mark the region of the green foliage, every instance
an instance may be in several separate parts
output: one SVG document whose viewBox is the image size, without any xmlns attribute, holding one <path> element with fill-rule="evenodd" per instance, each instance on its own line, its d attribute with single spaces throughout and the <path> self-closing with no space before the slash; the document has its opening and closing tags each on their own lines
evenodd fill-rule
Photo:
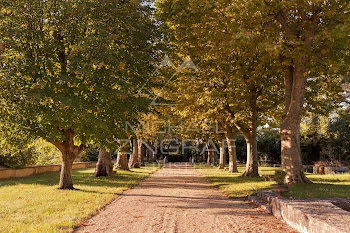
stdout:
<svg viewBox="0 0 350 233">
<path fill-rule="evenodd" d="M 88 149 L 84 152 L 80 158 L 81 161 L 83 162 L 98 161 L 98 157 L 99 151 L 97 148 L 92 147 L 88 147 Z"/>
<path fill-rule="evenodd" d="M 317 0 L 308 2 L 247 0 L 231 1 L 188 1 L 158 0 L 157 5 L 157 16 L 167 24 L 169 33 L 167 38 L 174 51 L 171 57 L 178 63 L 189 54 L 199 70 L 179 72 L 169 86 L 169 90 L 163 97 L 177 104 L 171 109 L 185 120 L 205 128 L 205 121 L 214 119 L 220 121 L 224 119 L 236 124 L 243 131 L 253 131 L 252 120 L 256 108 L 261 126 L 267 122 L 274 125 L 281 122 L 286 112 L 293 109 L 288 107 L 283 111 L 283 94 L 288 92 L 284 84 L 285 74 L 299 70 L 306 82 L 306 104 L 304 109 L 319 114 L 326 114 L 338 107 L 343 98 L 340 84 L 344 76 L 349 73 L 349 45 L 348 41 L 349 21 L 348 13 L 349 7 L 347 0 L 322 2 Z M 302 94 L 302 106 L 304 102 L 304 88 L 292 92 Z"/>
<path fill-rule="evenodd" d="M 329 145 L 331 149 L 331 154 L 328 154 L 329 158 L 335 161 L 336 160 L 347 164 L 350 165 L 350 121 L 342 118 L 336 118 L 331 121 L 331 122 L 328 129 L 329 135 Z"/>
<path fill-rule="evenodd" d="M 28 166 L 40 165 L 44 165 L 59 164 L 60 162 L 60 153 L 56 147 L 42 139 L 36 139 L 35 142 L 22 145 L 13 145 L 7 144 L 7 146 L 11 146 L 10 152 L 6 152 L 6 150 L 2 150 L 2 152 L 0 155 L 0 165 L 5 167 L 14 168 L 22 168 Z"/>
<path fill-rule="evenodd" d="M 326 162 L 334 162 L 338 161 L 345 164 L 350 164 L 349 150 L 350 146 L 350 121 L 348 120 L 346 115 L 340 114 L 332 117 L 330 116 L 324 116 L 312 115 L 309 117 L 304 119 L 302 124 L 301 145 L 303 160 L 305 164 L 312 164 L 315 162 L 320 160 Z"/>
<path fill-rule="evenodd" d="M 42 139 L 37 139 L 34 143 L 33 147 L 35 152 L 34 152 L 37 156 L 35 164 L 38 165 L 45 165 L 60 164 L 60 158 L 61 154 L 59 150 L 54 146 L 46 141 Z"/>
<path fill-rule="evenodd" d="M 258 131 L 258 150 L 261 158 L 263 159 L 267 158 L 267 163 L 270 164 L 280 164 L 281 162 L 281 141 L 280 137 L 279 130 L 274 129 L 270 128 L 263 128 Z"/>
<path fill-rule="evenodd" d="M 260 124 L 264 123 L 273 113 L 277 105 L 281 102 L 282 92 L 282 86 L 280 73 L 274 61 L 276 54 L 271 50 L 271 46 L 267 46 L 268 36 L 261 34 L 259 30 L 247 25 L 239 12 L 242 6 L 240 2 L 230 4 L 226 1 L 183 1 L 159 0 L 157 5 L 158 17 L 165 22 L 169 29 L 168 39 L 174 50 L 170 57 L 179 64 L 189 55 L 198 69 L 194 70 L 182 70 L 172 77 L 172 81 L 168 85 L 168 91 L 162 97 L 176 103 L 172 110 L 184 121 L 194 125 L 205 132 L 208 127 L 205 122 L 216 122 L 229 121 L 230 123 L 239 122 L 241 127 L 245 132 L 253 130 L 250 123 L 253 113 L 257 107 Z M 208 137 L 217 137 L 212 135 Z"/>
<path fill-rule="evenodd" d="M 38 159 L 38 155 L 33 147 L 29 147 L 31 148 L 25 148 L 27 149 L 17 151 L 17 153 L 13 155 L 9 154 L 1 154 L 0 157 L 0 166 L 6 167 L 9 168 L 22 168 L 28 166 L 34 165 L 36 164 Z"/>
<path fill-rule="evenodd" d="M 156 61 L 155 39 L 157 40 L 155 21 L 151 17 L 151 8 L 140 1 L 122 1 L 116 2 L 112 0 L 94 1 L 79 1 L 63 0 L 57 1 L 25 0 L 14 1 L 4 0 L 0 7 L 0 34 L 2 49 L 0 56 L 0 91 L 2 118 L 12 122 L 35 138 L 40 137 L 50 141 L 61 140 L 61 130 L 73 129 L 77 144 L 93 141 L 102 146 L 116 147 L 116 138 L 124 136 L 123 128 L 126 120 L 133 122 L 137 121 L 137 112 L 146 111 L 148 104 L 147 91 L 141 96 L 136 93 L 152 75 Z M 145 90 L 150 90 L 147 84 Z"/>
<path fill-rule="evenodd" d="M 244 138 L 244 137 L 240 135 L 236 139 L 236 144 L 235 142 L 236 148 L 237 160 L 244 164 L 245 160 L 246 162 L 247 156 L 246 142 Z"/>
</svg>

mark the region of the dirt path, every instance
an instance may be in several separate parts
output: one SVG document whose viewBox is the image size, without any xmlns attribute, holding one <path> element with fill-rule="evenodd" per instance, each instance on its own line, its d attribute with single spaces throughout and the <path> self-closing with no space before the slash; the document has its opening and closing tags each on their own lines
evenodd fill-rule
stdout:
<svg viewBox="0 0 350 233">
<path fill-rule="evenodd" d="M 272 216 L 259 211 L 251 207 L 248 203 L 241 199 L 228 199 L 219 191 L 213 188 L 211 184 L 202 176 L 196 172 L 194 168 L 186 164 L 170 164 L 148 178 L 138 186 L 123 193 L 123 195 L 101 212 L 92 218 L 81 228 L 76 232 L 116 232 L 121 233 L 125 232 L 129 233 L 146 232 L 162 232 L 166 233 L 175 232 L 197 232 L 201 233 L 208 232 L 292 232 L 292 229 Z"/>
</svg>

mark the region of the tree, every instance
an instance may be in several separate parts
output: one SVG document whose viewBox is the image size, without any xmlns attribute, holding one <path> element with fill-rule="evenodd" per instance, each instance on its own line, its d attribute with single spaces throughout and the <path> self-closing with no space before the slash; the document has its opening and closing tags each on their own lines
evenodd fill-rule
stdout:
<svg viewBox="0 0 350 233">
<path fill-rule="evenodd" d="M 3 120 L 0 124 L 0 162 L 1 166 L 15 168 L 19 168 L 35 164 L 37 160 L 37 155 L 34 149 L 31 145 L 31 138 L 26 137 L 25 132 L 16 127 L 17 126 L 8 121 Z"/>
<path fill-rule="evenodd" d="M 218 142 L 220 148 L 219 149 L 219 169 L 223 169 L 225 168 L 226 160 L 226 155 L 225 150 L 226 152 L 225 141 L 224 142 L 223 138 L 222 134 Z"/>
<path fill-rule="evenodd" d="M 228 172 L 233 173 L 238 172 L 237 164 L 236 151 L 236 144 L 235 146 L 236 137 L 238 130 L 235 126 L 231 126 L 230 124 L 226 123 L 225 126 L 225 135 L 227 143 L 229 155 L 229 168 Z"/>
<path fill-rule="evenodd" d="M 349 4 L 347 0 L 341 1 L 336 0 L 320 1 L 300 1 L 282 1 L 255 1 L 257 9 L 262 10 L 262 17 L 273 22 L 272 29 L 276 31 L 279 39 L 280 48 L 280 61 L 284 70 L 284 86 L 285 90 L 284 99 L 284 105 L 285 113 L 280 127 L 281 139 L 282 166 L 286 174 L 286 183 L 310 183 L 303 171 L 302 163 L 300 153 L 300 126 L 305 100 L 305 95 L 306 91 L 309 86 L 308 78 L 313 77 L 321 77 L 325 80 L 339 76 L 342 71 L 341 67 L 344 63 L 344 47 L 349 46 L 343 44 L 347 39 L 349 18 L 348 14 L 349 8 Z M 251 15 L 255 14 L 251 11 Z"/>
<path fill-rule="evenodd" d="M 146 151 L 147 148 L 145 147 L 142 137 L 139 137 L 139 139 L 137 139 L 138 143 L 138 157 L 140 166 L 145 166 L 144 159 Z"/>
<path fill-rule="evenodd" d="M 248 165 L 245 174 L 256 176 L 257 172 L 256 128 L 259 116 L 267 117 L 265 110 L 261 110 L 266 104 L 259 105 L 258 101 L 277 100 L 275 105 L 279 103 L 279 94 L 272 97 L 274 92 L 278 93 L 284 87 L 284 111 L 281 122 L 281 138 L 282 166 L 286 173 L 286 183 L 292 183 L 297 182 L 310 183 L 304 174 L 300 154 L 300 123 L 305 103 L 312 103 L 316 87 L 321 83 L 328 84 L 331 79 L 341 80 L 341 74 L 348 72 L 349 48 L 347 33 L 349 29 L 348 17 L 349 5 L 347 0 L 313 1 L 278 1 L 274 0 L 266 1 L 258 0 L 244 1 L 178 1 L 164 0 L 159 3 L 160 15 L 168 24 L 175 35 L 171 37 L 173 44 L 182 47 L 192 57 L 197 57 L 197 61 L 214 61 L 216 74 L 221 71 L 235 78 L 245 81 L 246 85 L 240 85 L 238 90 L 245 94 L 245 98 L 239 98 L 250 103 L 241 111 L 237 111 L 237 106 L 230 106 L 234 111 L 232 116 L 236 125 L 244 135 L 247 141 L 248 151 Z M 269 87 L 266 95 L 260 96 L 261 87 L 265 90 L 265 86 L 271 79 L 277 82 Z M 246 116 L 249 121 L 244 125 L 236 119 L 238 115 Z M 325 95 L 334 94 L 332 87 L 327 87 Z M 272 116 L 281 117 L 280 113 L 272 111 Z M 226 63 L 234 72 L 230 71 L 227 67 L 217 65 Z M 228 100 L 228 104 L 235 103 Z"/>
<path fill-rule="evenodd" d="M 245 21 L 241 20 L 242 16 L 238 12 L 241 4 L 228 5 L 227 1 L 211 2 L 195 1 L 187 2 L 159 1 L 159 15 L 169 26 L 172 33 L 169 40 L 176 48 L 177 53 L 189 54 L 199 69 L 199 75 L 192 75 L 184 82 L 184 75 L 179 80 L 185 83 L 176 93 L 183 99 L 192 94 L 196 102 L 206 106 L 199 101 L 200 96 L 209 105 L 212 111 L 216 113 L 215 118 L 221 118 L 220 114 L 223 114 L 227 121 L 235 126 L 244 136 L 247 142 L 247 166 L 243 176 L 259 176 L 258 171 L 257 128 L 259 124 L 265 124 L 268 114 L 273 111 L 281 100 L 280 76 L 276 70 L 275 53 L 271 51 L 271 47 L 264 48 L 267 38 L 254 27 L 249 27 Z M 195 79 L 194 85 L 189 85 L 190 79 Z M 193 105 L 193 100 L 186 103 Z M 194 86 L 199 86 L 198 91 Z M 180 105 L 185 103 L 180 101 Z"/>
<path fill-rule="evenodd" d="M 116 165 L 118 169 L 123 170 L 124 170 L 128 171 L 129 169 L 128 163 L 127 154 L 126 152 L 119 152 L 118 154 L 117 161 Z"/>
<path fill-rule="evenodd" d="M 96 169 L 94 174 L 96 177 L 103 176 L 112 176 L 114 172 L 113 169 L 113 165 L 111 156 L 111 152 L 109 152 L 105 149 L 100 149 L 98 157 L 98 161 L 96 165 Z"/>
<path fill-rule="evenodd" d="M 139 149 L 138 140 L 134 138 L 131 138 L 130 145 L 131 143 L 132 153 L 130 154 L 129 163 L 129 168 L 140 168 L 139 157 Z"/>
<path fill-rule="evenodd" d="M 111 148 L 117 147 L 116 138 L 124 136 L 123 127 L 126 120 L 133 121 L 134 113 L 146 111 L 149 102 L 146 94 L 137 95 L 137 91 L 154 70 L 156 55 L 154 44 L 156 27 L 152 18 L 150 6 L 140 1 L 122 1 L 116 2 L 112 0 L 94 1 L 49 1 L 31 0 L 9 1 L 5 0 L 1 6 L 0 33 L 2 48 L 1 59 L 1 98 L 7 117 L 28 134 L 34 137 L 42 137 L 57 147 L 62 152 L 62 164 L 59 189 L 73 189 L 73 185 L 71 172 L 73 163 L 80 153 L 84 151 L 88 142 L 93 141 L 101 147 Z"/>
</svg>

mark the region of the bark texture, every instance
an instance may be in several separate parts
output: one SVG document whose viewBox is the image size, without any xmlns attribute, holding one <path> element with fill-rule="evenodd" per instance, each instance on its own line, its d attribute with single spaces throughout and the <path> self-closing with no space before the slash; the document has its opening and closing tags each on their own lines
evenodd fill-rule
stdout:
<svg viewBox="0 0 350 233">
<path fill-rule="evenodd" d="M 259 177 L 258 166 L 257 138 L 258 116 L 259 116 L 258 111 L 257 100 L 258 102 L 258 97 L 262 94 L 263 88 L 254 86 L 250 88 L 249 94 L 250 92 L 249 103 L 249 111 L 245 120 L 234 120 L 233 124 L 235 125 L 233 126 L 243 134 L 247 144 L 247 156 L 246 169 L 242 176 L 255 177 Z M 226 106 L 226 110 L 230 115 L 232 119 L 236 119 L 235 112 L 231 110 L 229 106 Z M 226 134 L 231 130 L 227 130 Z M 234 147 L 231 147 L 232 152 Z M 231 136 L 233 140 L 233 136 L 231 135 Z M 231 145 L 233 146 L 233 142 Z"/>
<path fill-rule="evenodd" d="M 225 147 L 225 143 L 222 139 L 221 141 L 219 141 L 220 150 L 219 165 L 219 169 L 224 169 L 225 167 L 226 162 Z"/>
<path fill-rule="evenodd" d="M 253 177 L 259 177 L 258 166 L 258 162 L 257 139 L 258 116 L 257 99 L 259 95 L 260 95 L 258 90 L 256 88 L 255 90 L 251 92 L 253 93 L 250 99 L 251 116 L 249 116 L 247 127 L 245 125 L 241 124 L 238 121 L 236 124 L 238 129 L 243 133 L 247 146 L 247 156 L 246 169 L 242 176 Z"/>
<path fill-rule="evenodd" d="M 100 149 L 98 157 L 98 161 L 96 165 L 96 169 L 94 174 L 96 177 L 103 176 L 112 176 L 114 173 L 113 168 L 112 157 L 110 152 L 109 152 L 105 149 Z"/>
<path fill-rule="evenodd" d="M 76 146 L 74 143 L 74 130 L 70 129 L 66 130 L 62 129 L 60 129 L 64 137 L 64 141 L 60 142 L 55 141 L 51 143 L 57 147 L 61 152 L 62 156 L 61 154 L 62 164 L 60 174 L 59 189 L 74 189 L 73 185 L 72 174 L 72 167 L 73 163 L 80 153 L 81 153 L 85 150 L 86 146 L 84 145 Z"/>
<path fill-rule="evenodd" d="M 293 21 L 291 25 L 288 21 L 288 18 L 285 12 L 282 10 L 275 14 L 275 18 L 280 24 L 282 30 L 286 38 L 296 42 L 295 47 L 291 47 L 294 51 L 292 52 L 297 52 L 298 56 L 293 56 L 293 59 L 287 58 L 281 55 L 281 62 L 289 61 L 290 65 L 285 67 L 284 76 L 284 84 L 285 90 L 284 99 L 285 115 L 280 127 L 282 167 L 286 174 L 285 181 L 287 184 L 292 183 L 312 183 L 305 175 L 303 169 L 300 148 L 300 126 L 302 115 L 303 106 L 305 101 L 307 67 L 309 62 L 309 54 L 312 52 L 314 37 L 319 27 L 319 22 L 322 15 L 320 12 L 313 12 L 310 18 L 308 12 L 298 12 L 301 14 L 300 21 Z"/>
<path fill-rule="evenodd" d="M 285 181 L 287 184 L 292 183 L 313 183 L 305 176 L 302 164 L 300 146 L 300 124 L 302 116 L 303 105 L 305 101 L 306 81 L 305 73 L 306 71 L 306 57 L 300 57 L 296 66 L 289 67 L 284 74 L 285 92 L 285 116 L 280 126 L 281 144 L 282 168 L 286 173 Z"/>
<path fill-rule="evenodd" d="M 140 165 L 138 155 L 139 155 L 138 148 L 139 148 L 138 145 L 138 140 L 132 140 L 132 152 L 129 159 L 129 166 L 130 170 L 132 168 L 140 168 Z"/>
<path fill-rule="evenodd" d="M 138 141 L 138 158 L 139 164 L 140 166 L 144 166 L 145 165 L 144 162 L 144 158 L 146 150 L 145 146 L 144 146 L 142 138 L 139 138 Z"/>
<path fill-rule="evenodd" d="M 259 177 L 258 166 L 258 157 L 257 144 L 257 140 L 256 136 L 251 136 L 253 137 L 247 137 L 245 138 L 247 146 L 247 159 L 245 172 L 241 175 L 243 176 L 252 177 Z"/>
<path fill-rule="evenodd" d="M 127 153 L 125 152 L 119 152 L 117 158 L 117 168 L 120 170 L 129 170 L 127 155 Z"/>
<path fill-rule="evenodd" d="M 75 154 L 67 151 L 63 154 L 62 155 L 62 162 L 60 174 L 59 189 L 74 189 L 73 185 L 72 174 L 72 166 L 76 156 Z"/>
<path fill-rule="evenodd" d="M 235 127 L 232 127 L 228 124 L 226 124 L 225 129 L 225 134 L 228 148 L 229 158 L 229 168 L 228 172 L 233 173 L 234 173 L 238 172 L 237 165 L 236 150 L 236 146 L 235 144 L 237 132 L 238 131 Z M 235 130 L 233 129 L 235 128 Z"/>
</svg>

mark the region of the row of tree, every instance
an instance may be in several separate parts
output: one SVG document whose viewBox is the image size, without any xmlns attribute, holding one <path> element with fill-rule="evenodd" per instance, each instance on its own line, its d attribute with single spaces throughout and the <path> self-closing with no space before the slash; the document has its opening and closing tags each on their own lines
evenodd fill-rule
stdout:
<svg viewBox="0 0 350 233">
<path fill-rule="evenodd" d="M 169 110 L 189 124 L 194 124 L 204 130 L 195 136 L 205 141 L 210 138 L 220 141 L 224 135 L 230 143 L 239 132 L 244 136 L 247 146 L 247 165 L 244 176 L 258 176 L 257 128 L 267 123 L 280 128 L 282 168 L 287 173 L 285 183 L 310 183 L 303 171 L 300 146 L 300 123 L 306 110 L 320 114 L 332 111 L 344 100 L 344 91 L 341 87 L 342 81 L 349 71 L 349 0 L 307 1 L 251 0 L 226 1 L 197 0 L 159 0 L 157 2 L 158 16 L 167 27 L 169 50 L 169 56 L 175 62 L 189 56 L 197 68 L 176 73 L 166 85 L 168 90 L 159 93 L 169 104 Z M 208 129 L 208 122 L 218 121 L 225 134 L 219 134 Z M 172 70 L 163 73 L 164 79 L 169 79 Z M 230 164 L 235 164 L 234 156 L 230 156 Z M 230 166 L 230 171 L 235 171 L 235 165 Z"/>
<path fill-rule="evenodd" d="M 229 146 L 229 172 L 237 172 L 235 140 L 239 133 L 244 136 L 247 147 L 247 165 L 244 176 L 258 176 L 258 156 L 257 143 L 258 127 L 267 124 L 280 126 L 282 167 L 287 172 L 286 183 L 298 182 L 309 183 L 303 172 L 300 145 L 300 124 L 304 112 L 328 113 L 344 100 L 343 91 L 340 84 L 349 70 L 349 0 L 306 1 L 252 0 L 227 1 L 223 0 L 156 0 L 156 15 L 151 3 L 145 0 L 127 1 L 103 0 L 80 1 L 66 0 L 47 1 L 37 0 L 3 0 L 0 6 L 0 104 L 1 126 L 6 135 L 6 140 L 16 143 L 19 135 L 29 142 L 40 137 L 58 148 L 63 156 L 59 188 L 72 189 L 72 163 L 90 144 L 101 148 L 96 175 L 112 174 L 110 159 L 111 152 L 124 147 L 124 138 L 142 140 L 151 145 L 158 137 L 171 138 L 173 131 L 178 138 L 193 138 L 199 143 L 206 143 L 209 163 L 215 158 L 210 141 L 217 141 L 222 149 L 225 140 Z M 157 126 L 129 132 L 125 129 L 126 122 L 134 127 L 140 122 L 155 122 L 160 118 L 177 126 L 181 123 L 191 130 L 182 130 L 176 127 L 160 135 Z M 128 168 L 141 163 L 137 152 L 130 158 Z M 126 167 L 127 159 L 124 151 L 119 158 L 119 166 Z M 160 54 L 166 52 L 172 60 L 166 59 L 159 68 Z M 143 143 L 133 143 L 134 152 Z M 221 153 L 220 168 L 224 166 L 223 153 Z M 218 130 L 213 130 L 213 122 L 217 125 Z M 150 105 L 154 111 L 150 114 Z"/>
</svg>

